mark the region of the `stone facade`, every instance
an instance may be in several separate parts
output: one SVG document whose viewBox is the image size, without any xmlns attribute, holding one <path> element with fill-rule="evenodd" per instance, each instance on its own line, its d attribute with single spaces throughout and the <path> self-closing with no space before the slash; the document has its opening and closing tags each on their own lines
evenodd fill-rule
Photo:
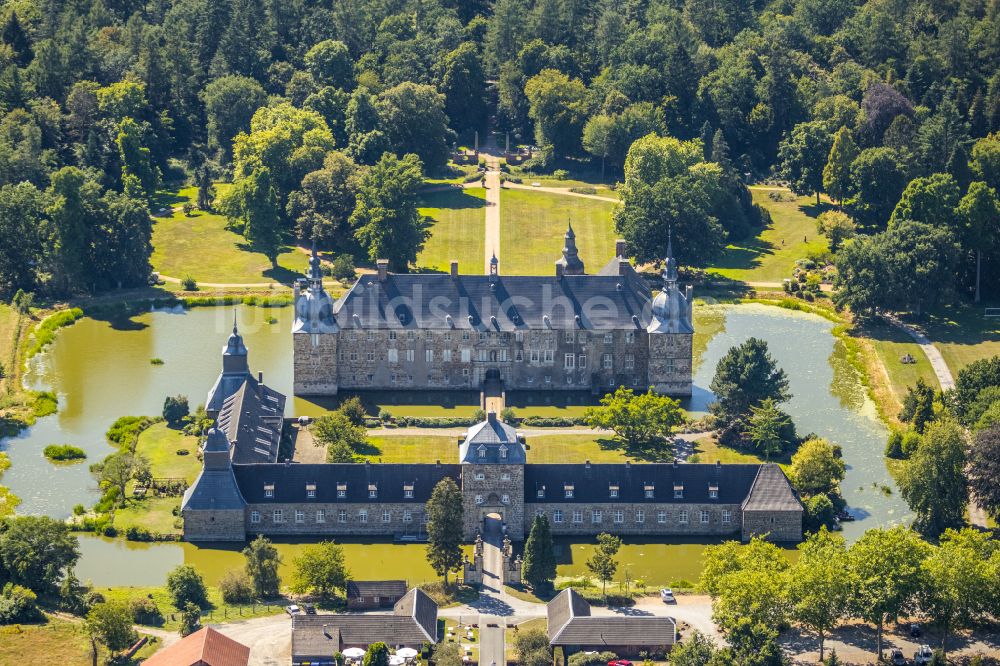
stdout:
<svg viewBox="0 0 1000 666">
<path fill-rule="evenodd" d="M 471 541 L 482 531 L 485 519 L 490 514 L 498 514 L 503 523 L 507 526 L 508 534 L 512 539 L 521 540 L 525 539 L 526 529 L 530 529 L 530 521 L 525 516 L 524 493 L 524 465 L 509 465 L 469 464 L 463 465 L 462 476 L 464 535 L 467 541 Z"/>
<path fill-rule="evenodd" d="M 525 513 L 528 526 L 535 515 L 544 514 L 548 519 L 553 536 L 586 536 L 605 532 L 626 536 L 734 536 L 741 533 L 741 509 L 739 504 L 703 504 L 651 503 L 647 504 L 603 502 L 599 503 L 569 503 L 548 502 L 525 504 Z"/>
<path fill-rule="evenodd" d="M 293 344 L 293 392 L 299 395 L 335 395 L 338 390 L 337 364 L 339 337 L 334 334 L 301 334 L 292 336 Z"/>
<path fill-rule="evenodd" d="M 245 513 L 244 531 L 248 534 L 282 535 L 349 536 L 420 536 L 426 532 L 426 516 L 424 503 L 316 503 L 302 502 L 277 504 L 265 503 L 249 504 Z"/>
<path fill-rule="evenodd" d="M 247 513 L 245 509 L 235 510 L 196 510 L 186 509 L 181 512 L 184 528 L 184 539 L 190 541 L 244 542 L 246 538 L 247 532 L 244 528 Z"/>
<path fill-rule="evenodd" d="M 743 510 L 741 537 L 743 541 L 747 541 L 756 536 L 767 536 L 770 540 L 788 542 L 794 542 L 801 541 L 803 537 L 801 514 L 785 511 L 753 511 Z"/>
</svg>

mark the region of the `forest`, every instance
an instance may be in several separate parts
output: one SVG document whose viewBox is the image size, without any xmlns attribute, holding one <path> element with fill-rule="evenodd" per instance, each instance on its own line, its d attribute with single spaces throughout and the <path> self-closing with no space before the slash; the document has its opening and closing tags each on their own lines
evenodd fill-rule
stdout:
<svg viewBox="0 0 1000 666">
<path fill-rule="evenodd" d="M 146 284 L 150 269 L 151 210 L 163 183 L 195 183 L 201 207 L 221 210 L 250 243 L 274 258 L 278 245 L 293 238 L 369 258 L 388 256 L 396 270 L 405 269 L 427 236 L 414 201 L 423 176 L 445 172 L 450 147 L 471 144 L 474 131 L 510 133 L 513 142 L 538 146 L 527 169 L 541 174 L 560 168 L 596 168 L 621 185 L 622 203 L 614 222 L 640 261 L 662 258 L 669 227 L 681 262 L 705 267 L 728 242 L 755 233 L 768 217 L 749 200 L 745 182 L 784 180 L 799 194 L 827 195 L 838 209 L 826 232 L 842 244 L 833 262 L 838 270 L 838 302 L 863 315 L 886 309 L 920 310 L 956 292 L 975 300 L 1000 288 L 1000 83 L 1000 4 L 993 0 L 448 0 L 73 0 L 12 0 L 0 10 L 0 290 L 64 294 Z"/>
</svg>

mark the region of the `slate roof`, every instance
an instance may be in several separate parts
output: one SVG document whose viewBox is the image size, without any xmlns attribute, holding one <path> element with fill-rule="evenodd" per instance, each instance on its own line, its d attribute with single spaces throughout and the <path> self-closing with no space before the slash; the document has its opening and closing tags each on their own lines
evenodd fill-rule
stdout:
<svg viewBox="0 0 1000 666">
<path fill-rule="evenodd" d="M 233 446 L 232 459 L 234 463 L 264 463 L 276 461 L 280 444 L 281 428 L 285 403 L 285 396 L 259 383 L 251 378 L 243 382 L 237 391 L 225 400 L 217 418 L 218 425 L 222 429 Z"/>
<path fill-rule="evenodd" d="M 751 489 L 742 505 L 743 511 L 804 511 L 796 494 L 784 473 L 778 465 L 773 463 L 761 465 Z"/>
<path fill-rule="evenodd" d="M 246 504 L 234 474 L 233 468 L 229 467 L 222 469 L 202 469 L 195 481 L 184 493 L 180 510 L 243 510 Z"/>
<path fill-rule="evenodd" d="M 614 501 L 618 502 L 695 503 L 741 504 L 749 494 L 760 465 L 754 464 L 698 464 L 645 463 L 641 464 L 530 464 L 525 466 L 525 502 L 553 502 L 582 503 Z M 566 483 L 573 485 L 573 498 L 564 497 Z M 710 498 L 710 488 L 713 484 L 718 486 L 718 498 Z M 682 497 L 675 499 L 675 483 L 683 487 Z M 653 498 L 647 498 L 645 494 L 647 484 L 653 486 Z M 618 485 L 618 498 L 611 498 L 611 485 Z M 538 496 L 538 489 L 544 489 L 544 498 Z"/>
<path fill-rule="evenodd" d="M 421 590 L 414 588 L 396 603 L 392 613 L 294 615 L 292 619 L 292 656 L 296 659 L 313 656 L 328 656 L 349 646 L 365 647 L 380 640 L 391 646 L 398 645 L 419 646 L 426 642 L 437 643 L 437 604 Z"/>
<path fill-rule="evenodd" d="M 375 274 L 364 274 L 335 305 L 335 318 L 342 328 L 466 329 L 507 331 L 548 328 L 563 329 L 574 327 L 590 330 L 643 329 L 651 322 L 650 308 L 651 292 L 638 275 L 631 271 L 626 275 L 521 276 L 503 276 L 432 274 L 389 274 L 382 283 Z"/>
<path fill-rule="evenodd" d="M 374 464 L 359 463 L 339 464 L 313 464 L 276 463 L 272 464 L 235 464 L 233 468 L 238 485 L 247 503 L 292 503 L 307 502 L 328 503 L 371 503 L 382 502 L 423 504 L 428 501 L 434 486 L 443 478 L 450 477 L 460 484 L 460 466 L 456 464 Z M 306 484 L 316 484 L 314 499 L 307 497 Z M 264 488 L 266 484 L 273 484 L 273 498 L 265 497 Z M 413 498 L 405 497 L 404 485 L 413 485 Z M 338 497 L 338 484 L 345 485 L 345 497 Z M 377 497 L 370 497 L 368 488 L 375 485 Z"/>
<path fill-rule="evenodd" d="M 589 604 L 574 589 L 566 589 L 547 604 L 548 634 L 551 644 L 583 647 L 622 646 L 667 646 L 675 644 L 676 624 L 673 618 L 646 616 L 591 616 Z"/>
<path fill-rule="evenodd" d="M 246 666 L 249 660 L 250 648 L 222 634 L 210 626 L 204 628 L 159 651 L 142 663 L 146 666 Z"/>
<path fill-rule="evenodd" d="M 459 448 L 459 460 L 463 463 L 486 464 L 484 463 L 526 464 L 526 454 L 523 443 L 519 440 L 515 428 L 499 420 L 495 412 L 491 412 L 485 420 L 470 427 Z"/>
<path fill-rule="evenodd" d="M 374 596 L 385 597 L 393 597 L 402 598 L 407 592 L 406 581 L 400 580 L 360 581 L 352 581 L 347 582 L 346 591 L 346 595 L 348 599 L 361 597 L 370 597 Z"/>
</svg>

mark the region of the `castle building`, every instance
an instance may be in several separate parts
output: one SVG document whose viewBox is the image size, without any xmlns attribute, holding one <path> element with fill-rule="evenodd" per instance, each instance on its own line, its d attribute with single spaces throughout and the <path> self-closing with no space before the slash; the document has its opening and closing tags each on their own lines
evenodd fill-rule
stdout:
<svg viewBox="0 0 1000 666">
<path fill-rule="evenodd" d="M 661 290 L 655 296 L 627 259 L 625 241 L 616 241 L 615 257 L 595 274 L 586 274 L 571 226 L 565 234 L 563 251 L 552 276 L 503 276 L 495 256 L 488 275 L 462 275 L 453 260 L 449 274 L 396 274 L 388 272 L 388 262 L 379 260 L 377 273 L 362 275 L 342 298 L 334 302 L 323 286 L 319 260 L 314 250 L 308 277 L 295 285 L 294 356 L 294 393 L 304 395 L 334 395 L 340 390 L 479 390 L 487 380 L 499 381 L 505 390 L 583 390 L 602 393 L 620 386 L 654 390 L 667 395 L 690 396 L 692 389 L 692 288 L 679 289 L 677 263 L 669 251 Z"/>
<path fill-rule="evenodd" d="M 735 537 L 745 539 L 762 534 L 779 541 L 798 541 L 802 535 L 802 506 L 780 467 L 774 464 L 595 464 L 589 463 L 529 464 L 524 440 L 514 428 L 491 413 L 455 443 L 455 462 L 422 464 L 299 464 L 279 461 L 262 451 L 280 441 L 280 426 L 273 441 L 264 436 L 277 405 L 284 406 L 284 396 L 248 378 L 227 385 L 235 392 L 223 399 L 217 422 L 208 432 L 203 451 L 203 470 L 181 500 L 185 539 L 192 541 L 242 541 L 257 534 L 279 537 L 391 536 L 414 540 L 426 536 L 426 505 L 436 484 L 449 477 L 461 488 L 465 538 L 470 541 L 490 529 L 503 529 L 512 540 L 523 540 L 535 515 L 546 514 L 555 536 L 588 536 L 604 532 L 637 537 L 683 536 Z M 224 371 L 246 366 L 246 349 L 236 330 L 224 350 Z M 231 427 L 235 418 L 247 427 Z M 239 414 L 226 406 L 240 404 Z"/>
</svg>

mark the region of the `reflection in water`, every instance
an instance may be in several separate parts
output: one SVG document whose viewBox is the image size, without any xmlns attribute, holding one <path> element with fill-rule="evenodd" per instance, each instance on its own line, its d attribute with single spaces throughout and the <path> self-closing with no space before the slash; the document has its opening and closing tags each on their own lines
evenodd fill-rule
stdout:
<svg viewBox="0 0 1000 666">
<path fill-rule="evenodd" d="M 219 370 L 221 349 L 232 325 L 232 308 L 199 308 L 188 311 L 179 309 L 142 314 L 125 323 L 84 319 L 60 333 L 50 350 L 34 359 L 26 380 L 31 388 L 49 388 L 59 394 L 60 410 L 17 437 L 2 442 L 13 463 L 3 482 L 24 499 L 20 512 L 67 517 L 75 503 L 92 504 L 99 494 L 87 465 L 56 466 L 43 459 L 42 449 L 53 442 L 80 445 L 94 463 L 112 450 L 103 439 L 106 429 L 119 415 L 159 415 L 166 395 L 186 394 L 194 405 L 200 404 Z M 852 539 L 869 527 L 908 521 L 908 511 L 886 469 L 882 455 L 886 433 L 854 369 L 847 362 L 843 347 L 831 333 L 833 324 L 817 316 L 758 305 L 696 307 L 696 367 L 694 395 L 687 406 L 693 411 L 705 411 L 713 397 L 707 389 L 719 359 L 729 348 L 752 336 L 766 339 L 775 358 L 789 375 L 793 397 L 787 407 L 801 433 L 813 432 L 841 445 L 849 468 L 843 490 L 857 521 L 846 525 L 845 534 Z M 189 544 L 137 545 L 83 536 L 79 576 L 99 584 L 160 584 L 168 570 L 182 562 L 195 563 L 210 579 L 243 562 L 237 549 L 197 547 Z M 250 349 L 252 369 L 265 371 L 265 382 L 290 396 L 292 379 L 291 348 L 288 338 L 292 309 L 237 308 L 241 330 Z M 662 583 L 697 576 L 702 546 L 698 544 L 630 544 L 622 551 L 635 576 Z M 382 566 L 416 581 L 434 578 L 425 562 L 421 545 L 349 544 L 349 561 L 356 574 L 382 578 Z M 560 575 L 581 574 L 587 545 L 572 545 L 572 561 L 560 566 Z M 325 405 L 298 398 L 289 401 L 289 416 L 321 414 Z M 287 567 L 302 545 L 281 544 Z M 456 396 L 455 411 L 469 400 Z M 640 573 L 644 562 L 656 562 L 663 572 L 651 565 Z M 155 356 L 165 361 L 157 367 L 148 362 Z M 882 485 L 892 489 L 889 496 L 878 490 Z"/>
</svg>

